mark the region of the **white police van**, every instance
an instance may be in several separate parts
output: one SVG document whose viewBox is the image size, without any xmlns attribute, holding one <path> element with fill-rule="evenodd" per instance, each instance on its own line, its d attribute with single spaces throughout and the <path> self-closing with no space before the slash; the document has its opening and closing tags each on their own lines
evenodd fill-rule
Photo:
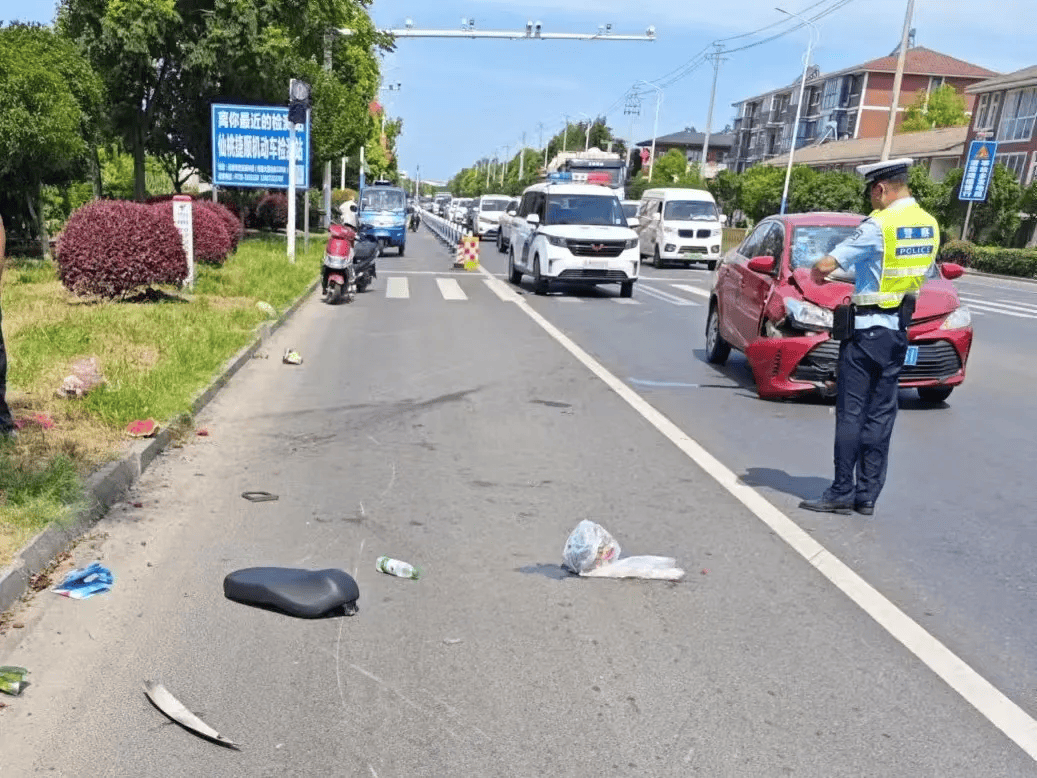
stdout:
<svg viewBox="0 0 1037 778">
<path fill-rule="evenodd" d="M 511 228 L 508 270 L 510 283 L 518 285 L 524 275 L 533 276 L 535 294 L 547 294 L 552 283 L 594 285 L 616 283 L 620 285 L 620 297 L 630 298 L 639 272 L 640 259 L 638 234 L 628 226 L 620 200 L 610 188 L 598 185 L 573 183 L 569 173 L 550 173 L 547 181 L 525 188 Z"/>
</svg>

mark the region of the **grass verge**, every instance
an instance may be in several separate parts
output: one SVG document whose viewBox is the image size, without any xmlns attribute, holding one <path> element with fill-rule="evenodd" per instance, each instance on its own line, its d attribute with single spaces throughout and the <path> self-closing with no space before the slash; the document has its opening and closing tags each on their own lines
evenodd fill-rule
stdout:
<svg viewBox="0 0 1037 778">
<path fill-rule="evenodd" d="M 102 464 L 118 457 L 126 447 L 125 425 L 136 419 L 153 418 L 163 424 L 189 411 L 192 400 L 209 383 L 228 359 L 253 339 L 257 326 L 269 317 L 255 304 L 263 300 L 282 313 L 318 275 L 325 241 L 311 240 L 308 253 L 298 243 L 297 262 L 290 265 L 285 254 L 285 237 L 247 238 L 222 267 L 199 265 L 194 291 L 167 288 L 117 302 L 78 298 L 62 287 L 50 262 L 10 259 L 3 277 L 1 308 L 9 361 L 8 400 L 16 419 L 26 420 L 16 444 L 0 446 L 0 566 L 6 565 L 27 539 L 53 521 L 72 517 L 82 497 L 82 478 Z M 106 382 L 79 401 L 59 397 L 56 392 L 76 360 L 96 356 Z"/>
</svg>

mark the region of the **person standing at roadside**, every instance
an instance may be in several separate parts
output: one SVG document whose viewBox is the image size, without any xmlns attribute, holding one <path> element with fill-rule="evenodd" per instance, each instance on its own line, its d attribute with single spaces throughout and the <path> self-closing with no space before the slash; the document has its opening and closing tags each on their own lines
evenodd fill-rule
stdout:
<svg viewBox="0 0 1037 778">
<path fill-rule="evenodd" d="M 14 437 L 15 433 L 14 422 L 9 407 L 6 402 L 6 386 L 7 360 L 2 331 L 2 310 L 0 310 L 0 439 Z M 6 236 L 2 216 L 0 216 L 0 281 L 1 283 L 5 262 Z"/>
<path fill-rule="evenodd" d="M 908 351 L 908 330 L 917 296 L 939 248 L 939 226 L 935 219 L 917 204 L 908 187 L 908 171 L 914 160 L 906 158 L 860 166 L 856 170 L 865 178 L 867 193 L 874 210 L 853 235 L 814 264 L 811 278 L 820 285 L 834 270 L 855 268 L 855 288 L 852 297 L 850 331 L 840 344 L 837 380 L 836 428 L 834 454 L 835 476 L 833 483 L 819 498 L 800 502 L 801 509 L 849 515 L 852 509 L 863 515 L 871 515 L 886 478 L 890 440 L 898 407 L 899 377 Z"/>
</svg>

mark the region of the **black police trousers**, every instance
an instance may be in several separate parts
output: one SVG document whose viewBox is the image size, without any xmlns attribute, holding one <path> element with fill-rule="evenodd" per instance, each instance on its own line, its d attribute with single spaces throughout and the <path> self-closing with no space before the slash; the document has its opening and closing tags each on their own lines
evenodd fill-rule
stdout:
<svg viewBox="0 0 1037 778">
<path fill-rule="evenodd" d="M 883 327 L 873 327 L 853 332 L 850 338 L 840 343 L 837 383 L 836 427 L 834 452 L 835 480 L 826 495 L 831 500 L 856 503 L 876 501 L 885 481 L 890 441 L 898 406 L 898 382 L 908 347 L 907 332 Z"/>
<path fill-rule="evenodd" d="M 6 402 L 6 391 L 7 359 L 4 341 L 2 331 L 2 313 L 0 313 L 0 434 L 8 432 L 14 428 L 14 422 L 9 407 Z"/>
</svg>

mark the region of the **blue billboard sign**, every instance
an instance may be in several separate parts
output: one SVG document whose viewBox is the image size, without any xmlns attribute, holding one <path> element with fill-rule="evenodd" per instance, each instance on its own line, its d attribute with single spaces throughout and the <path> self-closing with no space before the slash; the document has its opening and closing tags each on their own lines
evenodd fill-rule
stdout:
<svg viewBox="0 0 1037 778">
<path fill-rule="evenodd" d="M 987 193 L 992 176 L 997 146 L 996 141 L 972 141 L 970 147 L 959 192 L 959 200 L 964 201 L 985 201 Z"/>
<path fill-rule="evenodd" d="M 211 104 L 211 133 L 213 156 L 213 184 L 218 187 L 247 187 L 287 189 L 289 185 L 290 131 L 287 107 L 245 105 Z M 310 129 L 307 115 L 307 123 L 296 127 L 296 187 L 308 189 L 310 162 L 309 143 Z"/>
</svg>

